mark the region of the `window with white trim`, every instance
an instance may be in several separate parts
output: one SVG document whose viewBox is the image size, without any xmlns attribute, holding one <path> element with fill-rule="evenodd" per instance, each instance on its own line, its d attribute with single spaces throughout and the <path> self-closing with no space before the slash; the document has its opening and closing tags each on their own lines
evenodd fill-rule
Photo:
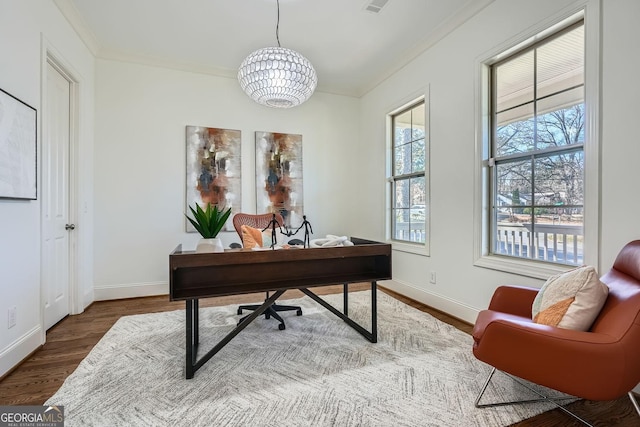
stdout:
<svg viewBox="0 0 640 427">
<path fill-rule="evenodd" d="M 391 234 L 392 240 L 401 242 L 425 244 L 427 236 L 426 220 L 427 216 L 427 185 L 425 173 L 427 157 L 425 100 L 423 99 L 391 115 L 391 175 L 389 180 L 390 184 L 391 204 Z"/>
<path fill-rule="evenodd" d="M 581 265 L 584 261 L 585 125 L 585 48 L 584 21 L 579 21 L 500 59 L 489 66 L 489 121 L 488 156 L 483 165 L 487 172 L 485 194 L 488 199 L 487 235 L 488 254 L 560 264 Z"/>
</svg>

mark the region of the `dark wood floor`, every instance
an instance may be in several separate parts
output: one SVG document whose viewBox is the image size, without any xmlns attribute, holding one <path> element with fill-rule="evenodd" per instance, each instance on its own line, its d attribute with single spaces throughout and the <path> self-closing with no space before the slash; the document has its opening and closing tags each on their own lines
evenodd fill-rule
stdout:
<svg viewBox="0 0 640 427">
<path fill-rule="evenodd" d="M 183 309 L 184 302 L 169 302 L 167 296 L 96 302 L 89 307 L 80 315 L 68 316 L 48 331 L 46 344 L 0 381 L 0 405 L 41 405 L 60 388 L 66 377 L 72 373 L 93 347 L 118 319 L 124 315 L 138 314 Z M 570 409 L 597 426 L 640 426 L 640 420 L 628 398 L 621 398 L 615 401 L 606 402 L 579 401 L 570 405 Z M 582 426 L 559 410 L 553 410 L 514 425 L 521 427 Z M 458 328 L 467 333 L 471 332 L 471 325 L 387 290 L 381 290 L 408 304 Z M 245 303 L 259 300 L 261 296 L 249 295 L 213 298 L 200 301 L 202 307 Z M 330 286 L 316 289 L 317 293 L 324 294 L 341 292 L 342 286 Z M 302 295 L 299 291 L 287 291 L 283 298 L 296 298 Z M 369 286 L 351 285 L 352 290 L 365 289 Z"/>
</svg>

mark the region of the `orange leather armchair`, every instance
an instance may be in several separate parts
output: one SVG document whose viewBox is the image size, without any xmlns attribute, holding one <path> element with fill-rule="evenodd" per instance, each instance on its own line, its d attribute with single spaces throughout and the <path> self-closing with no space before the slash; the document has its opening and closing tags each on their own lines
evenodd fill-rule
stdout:
<svg viewBox="0 0 640 427">
<path fill-rule="evenodd" d="M 241 241 L 243 242 L 242 225 L 246 225 L 253 228 L 264 229 L 271 226 L 272 219 L 275 219 L 280 226 L 284 224 L 282 216 L 278 213 L 274 214 L 269 213 L 265 214 L 258 214 L 236 213 L 232 220 L 234 227 Z M 302 311 L 301 307 L 297 306 L 281 305 L 274 303 L 263 313 L 268 320 L 271 316 L 280 322 L 278 326 L 281 331 L 286 328 L 283 318 L 277 313 L 284 311 L 295 311 L 298 316 L 302 316 Z M 238 315 L 242 314 L 243 310 L 257 310 L 261 305 L 243 305 L 239 306 L 237 311 Z M 269 297 L 268 291 L 265 297 Z M 244 318 L 237 322 L 240 323 Z"/>
<path fill-rule="evenodd" d="M 510 286 L 502 286 L 496 289 L 488 309 L 480 312 L 473 330 L 473 353 L 476 358 L 494 367 L 476 402 L 476 406 L 480 407 L 523 402 L 512 402 L 480 404 L 480 400 L 496 369 L 506 373 L 576 397 L 592 400 L 613 400 L 627 393 L 639 415 L 640 409 L 631 390 L 640 383 L 640 239 L 626 245 L 618 255 L 611 270 L 600 279 L 609 287 L 609 294 L 604 306 L 589 331 L 584 332 L 537 324 L 532 321 L 532 305 L 539 289 Z M 543 396 L 530 401 L 551 400 Z M 570 414 L 583 422 L 587 423 L 574 414 Z"/>
</svg>

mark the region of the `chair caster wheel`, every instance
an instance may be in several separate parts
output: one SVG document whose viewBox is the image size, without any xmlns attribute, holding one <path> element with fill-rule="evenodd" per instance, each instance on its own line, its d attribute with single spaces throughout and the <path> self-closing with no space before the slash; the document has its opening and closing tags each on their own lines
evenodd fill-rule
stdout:
<svg viewBox="0 0 640 427">
<path fill-rule="evenodd" d="M 242 309 L 238 309 L 237 312 L 238 315 L 242 315 L 243 312 Z"/>
<path fill-rule="evenodd" d="M 285 330 L 286 327 L 285 324 L 282 323 L 278 325 L 279 330 Z"/>
<path fill-rule="evenodd" d="M 296 315 L 298 316 L 301 316 L 302 315 L 302 311 L 303 310 L 299 309 L 296 311 Z"/>
</svg>

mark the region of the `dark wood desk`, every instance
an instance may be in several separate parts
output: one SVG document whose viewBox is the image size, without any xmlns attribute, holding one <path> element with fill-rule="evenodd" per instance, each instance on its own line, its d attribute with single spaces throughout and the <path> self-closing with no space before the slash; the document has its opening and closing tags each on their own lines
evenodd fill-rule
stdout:
<svg viewBox="0 0 640 427">
<path fill-rule="evenodd" d="M 207 253 L 199 254 L 192 251 L 182 251 L 181 244 L 170 255 L 170 300 L 186 300 L 186 378 L 190 380 L 198 369 L 271 305 L 288 289 L 298 289 L 339 317 L 370 341 L 377 342 L 377 316 L 376 297 L 377 281 L 391 279 L 391 245 L 358 238 L 351 238 L 354 246 L 261 251 L 243 250 L 228 250 L 223 253 Z M 251 293 L 273 291 L 260 307 L 249 315 L 203 357 L 197 361 L 199 337 L 198 300 L 202 298 Z M 371 282 L 371 332 L 367 330 L 348 317 L 348 283 Z M 344 308 L 342 313 L 307 288 L 333 284 L 344 284 Z"/>
</svg>

